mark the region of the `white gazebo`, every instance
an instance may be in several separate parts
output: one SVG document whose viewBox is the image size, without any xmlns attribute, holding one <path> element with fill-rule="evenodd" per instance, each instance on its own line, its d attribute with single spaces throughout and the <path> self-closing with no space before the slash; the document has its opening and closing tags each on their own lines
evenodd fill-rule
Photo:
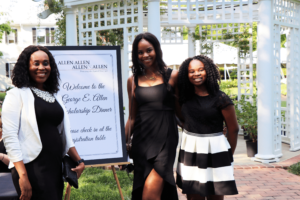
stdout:
<svg viewBox="0 0 300 200">
<path fill-rule="evenodd" d="M 219 30 L 231 32 L 239 35 L 239 27 L 250 27 L 248 32 L 252 33 L 252 22 L 258 22 L 257 84 L 258 90 L 258 153 L 255 157 L 256 161 L 266 163 L 278 161 L 282 155 L 281 144 L 281 108 L 280 73 L 280 36 L 283 29 L 287 35 L 287 84 L 288 89 L 286 123 L 290 139 L 291 151 L 296 151 L 300 149 L 300 50 L 300 23 L 300 0 L 260 0 L 255 2 L 250 0 L 148 0 L 147 11 L 143 10 L 143 0 L 64 0 L 67 23 L 67 45 L 91 45 L 96 45 L 96 31 L 111 29 L 124 28 L 124 47 L 122 54 L 124 105 L 128 105 L 126 90 L 126 82 L 131 62 L 131 45 L 135 36 L 146 29 L 158 37 L 161 43 L 170 43 L 180 44 L 183 40 L 181 35 L 175 32 L 170 32 L 163 31 L 164 27 L 176 29 L 185 25 L 189 29 L 188 48 L 188 56 L 195 56 L 195 41 L 192 36 L 196 26 L 200 25 L 200 35 L 205 38 L 199 44 L 224 41 L 223 36 L 218 34 Z M 239 98 L 245 94 L 250 102 L 253 91 L 253 73 L 252 40 L 249 39 L 249 56 L 241 57 L 237 52 L 238 74 L 238 84 Z M 214 25 L 210 35 L 201 27 L 206 25 Z M 76 16 L 78 16 L 79 26 L 79 44 L 77 42 Z M 159 11 L 161 2 L 167 5 L 163 14 Z M 231 26 L 222 26 L 230 22 Z"/>
</svg>

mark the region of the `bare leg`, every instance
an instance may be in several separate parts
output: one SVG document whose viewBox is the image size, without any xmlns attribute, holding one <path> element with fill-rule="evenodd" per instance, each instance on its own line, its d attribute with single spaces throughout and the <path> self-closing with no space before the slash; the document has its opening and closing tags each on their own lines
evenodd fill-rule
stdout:
<svg viewBox="0 0 300 200">
<path fill-rule="evenodd" d="M 187 199 L 190 200 L 205 200 L 205 197 L 201 196 L 197 194 L 187 194 Z"/>
<path fill-rule="evenodd" d="M 143 190 L 142 200 L 161 200 L 161 196 L 163 189 L 164 185 L 164 181 L 162 177 L 153 169 L 152 169 L 145 182 L 145 184 Z"/>
<path fill-rule="evenodd" d="M 212 196 L 208 196 L 207 199 L 208 200 L 223 200 L 224 198 L 224 196 L 222 195 L 210 195 Z"/>
</svg>

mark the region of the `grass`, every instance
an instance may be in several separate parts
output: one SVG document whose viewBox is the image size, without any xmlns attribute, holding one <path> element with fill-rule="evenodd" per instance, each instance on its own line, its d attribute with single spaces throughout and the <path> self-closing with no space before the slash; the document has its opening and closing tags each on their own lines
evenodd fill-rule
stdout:
<svg viewBox="0 0 300 200">
<path fill-rule="evenodd" d="M 300 163 L 297 163 L 292 165 L 288 168 L 288 172 L 292 173 L 296 175 L 300 175 Z"/>
<path fill-rule="evenodd" d="M 76 200 L 93 200 L 98 199 L 113 200 L 120 199 L 120 196 L 118 188 L 112 172 L 111 170 L 104 170 L 100 168 L 86 168 L 83 173 L 79 181 L 79 187 L 80 188 L 76 189 L 72 187 L 71 192 L 71 198 L 69 199 Z M 131 200 L 132 184 L 133 174 L 130 174 L 130 180 L 125 171 L 117 171 L 118 178 L 120 183 L 125 200 Z M 65 184 L 65 190 L 66 188 L 66 182 Z"/>
<path fill-rule="evenodd" d="M 0 92 L 0 101 L 3 101 L 6 95 L 6 93 L 4 92 Z"/>
<path fill-rule="evenodd" d="M 287 84 L 281 84 L 281 94 L 286 95 L 287 95 Z"/>
<path fill-rule="evenodd" d="M 284 76 L 285 75 L 286 77 L 287 73 L 287 68 L 282 68 Z"/>
<path fill-rule="evenodd" d="M 286 107 L 286 101 L 281 101 L 281 107 Z"/>
</svg>

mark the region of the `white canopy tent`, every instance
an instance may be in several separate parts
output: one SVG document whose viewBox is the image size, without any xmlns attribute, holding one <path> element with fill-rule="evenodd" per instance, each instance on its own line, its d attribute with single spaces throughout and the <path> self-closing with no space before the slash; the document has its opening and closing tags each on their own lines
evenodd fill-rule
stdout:
<svg viewBox="0 0 300 200">
<path fill-rule="evenodd" d="M 280 62 L 283 64 L 287 64 L 288 55 L 287 48 L 281 48 L 280 51 Z M 254 51 L 253 54 L 253 63 L 257 64 L 255 63 L 257 63 L 257 58 L 258 54 L 257 56 L 257 51 Z"/>
</svg>

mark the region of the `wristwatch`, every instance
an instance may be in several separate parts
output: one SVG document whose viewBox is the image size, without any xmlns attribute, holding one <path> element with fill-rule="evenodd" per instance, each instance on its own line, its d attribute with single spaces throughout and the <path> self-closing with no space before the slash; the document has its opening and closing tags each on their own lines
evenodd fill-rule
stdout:
<svg viewBox="0 0 300 200">
<path fill-rule="evenodd" d="M 81 160 L 77 161 L 78 166 L 80 163 L 84 163 L 84 159 L 79 159 Z"/>
</svg>

